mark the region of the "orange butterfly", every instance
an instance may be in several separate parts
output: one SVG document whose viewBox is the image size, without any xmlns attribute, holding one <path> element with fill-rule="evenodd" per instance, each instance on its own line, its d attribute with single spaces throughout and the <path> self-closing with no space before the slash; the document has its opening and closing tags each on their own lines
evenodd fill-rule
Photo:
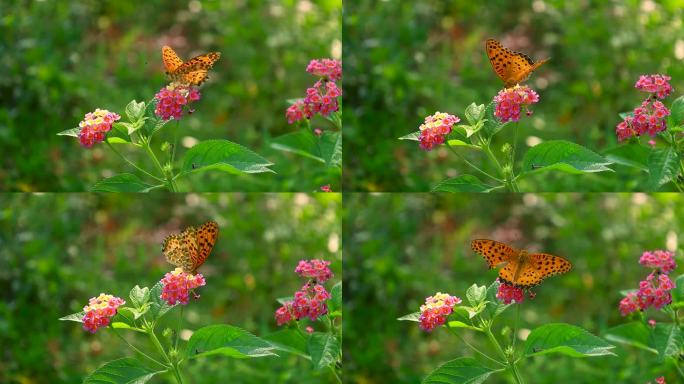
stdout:
<svg viewBox="0 0 684 384">
<path fill-rule="evenodd" d="M 484 257 L 488 264 L 490 269 L 496 267 L 503 265 L 505 266 L 499 271 L 499 279 L 505 282 L 523 288 L 529 288 L 539 284 L 545 279 L 550 276 L 567 272 L 572 268 L 572 264 L 567 260 L 561 257 L 543 253 L 529 253 L 524 250 L 518 250 L 503 243 L 497 241 L 484 239 L 478 239 L 471 242 L 471 246 L 472 250 Z"/>
<path fill-rule="evenodd" d="M 166 73 L 172 81 L 184 84 L 199 85 L 207 79 L 208 70 L 212 68 L 213 64 L 220 58 L 220 52 L 212 52 L 194 57 L 186 62 L 183 62 L 172 48 L 168 46 L 162 46 L 162 59 L 166 69 Z"/>
<path fill-rule="evenodd" d="M 185 272 L 195 274 L 200 266 L 204 263 L 211 252 L 218 236 L 218 224 L 213 221 L 209 221 L 197 229 L 190 227 L 186 228 L 182 233 L 170 235 L 166 237 L 162 245 L 162 251 L 169 263 L 177 267 L 181 267 Z"/>
<path fill-rule="evenodd" d="M 504 83 L 506 88 L 512 87 L 521 82 L 525 81 L 533 71 L 549 60 L 548 58 L 535 62 L 528 56 L 522 53 L 512 51 L 505 47 L 498 41 L 494 39 L 488 39 L 486 42 L 486 49 L 489 60 L 494 70 L 498 76 Z"/>
</svg>

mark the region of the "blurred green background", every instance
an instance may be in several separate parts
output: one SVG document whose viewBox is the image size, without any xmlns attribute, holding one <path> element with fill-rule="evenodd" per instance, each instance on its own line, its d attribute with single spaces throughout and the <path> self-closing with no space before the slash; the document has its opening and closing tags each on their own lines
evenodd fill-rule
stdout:
<svg viewBox="0 0 684 384">
<path fill-rule="evenodd" d="M 498 276 L 495 270 L 489 271 L 483 258 L 470 250 L 470 240 L 477 238 L 496 239 L 520 248 L 551 253 L 568 258 L 575 266 L 570 273 L 549 278 L 535 290 L 537 297 L 522 304 L 520 327 L 531 329 L 550 322 L 563 322 L 580 326 L 600 336 L 609 328 L 627 322 L 618 311 L 621 290 L 636 289 L 649 272 L 637 263 L 644 250 L 662 249 L 677 250 L 680 265 L 682 248 L 679 237 L 684 229 L 684 196 L 676 194 L 511 194 L 504 195 L 354 194 L 345 198 L 344 218 L 345 349 L 344 376 L 347 383 L 416 383 L 446 361 L 473 354 L 456 338 L 441 328 L 428 335 L 415 323 L 395 320 L 401 316 L 418 311 L 425 298 L 439 291 L 465 298 L 465 291 L 471 284 L 488 285 Z M 546 355 L 524 360 L 521 364 L 522 376 L 530 383 L 644 383 L 664 374 L 668 383 L 679 382 L 673 366 L 656 362 L 656 356 L 640 350 L 618 347 L 614 351 L 619 356 L 577 359 L 556 355 Z M 466 330 L 463 335 L 483 351 L 495 353 L 484 336 Z M 496 331 L 513 322 L 515 311 L 508 310 L 497 320 Z M 487 383 L 507 383 L 508 376 L 494 375 Z M 669 322 L 667 317 L 651 310 L 646 317 Z M 677 277 L 683 270 L 681 266 L 672 273 Z"/>
<path fill-rule="evenodd" d="M 181 119 L 181 136 L 186 147 L 200 139 L 225 139 L 246 146 L 275 164 L 276 174 L 236 176 L 220 172 L 210 172 L 192 176 L 186 184 L 191 191 L 313 191 L 323 184 L 333 183 L 333 190 L 339 190 L 339 170 L 327 170 L 319 162 L 271 149 L 271 138 L 297 130 L 285 119 L 286 100 L 300 98 L 316 79 L 304 70 L 312 58 L 341 56 L 341 0 L 181 1 L 31 1 L 11 0 L 0 2 L 0 96 L 0 190 L 23 191 L 84 191 L 97 180 L 120 172 L 136 172 L 102 144 L 91 150 L 82 149 L 74 137 L 55 136 L 58 132 L 78 126 L 86 113 L 99 107 L 123 114 L 124 108 L 132 99 L 149 100 L 167 83 L 161 58 L 161 46 L 170 44 L 184 60 L 209 51 L 219 51 L 223 54 L 210 73 L 210 78 L 202 87 L 202 98 L 196 105 L 196 113 Z M 148 158 L 124 151 L 134 159 L 142 161 L 151 169 Z M 313 120 L 322 128 L 330 127 L 324 120 Z M 160 137 L 172 142 L 170 129 Z M 162 140 L 152 143 L 158 151 Z"/>
<path fill-rule="evenodd" d="M 427 191 L 441 180 L 471 171 L 444 147 L 426 154 L 415 142 L 396 139 L 417 130 L 425 117 L 437 111 L 449 112 L 464 118 L 463 112 L 469 103 L 488 104 L 504 85 L 493 71 L 484 50 L 486 38 L 496 38 L 509 48 L 526 53 L 535 60 L 550 57 L 550 61 L 535 72 L 527 83 L 540 94 L 540 102 L 533 107 L 534 116 L 521 119 L 518 156 L 519 161 L 529 145 L 543 140 L 558 139 L 570 140 L 600 153 L 616 146 L 615 127 L 620 121 L 617 113 L 633 110 L 646 96 L 633 88 L 640 74 L 663 73 L 670 75 L 676 92 L 665 101 L 668 106 L 684 89 L 684 0 L 579 1 L 547 0 L 524 1 L 490 0 L 482 2 L 428 0 L 419 2 L 359 0 L 346 3 L 343 24 L 344 61 L 347 75 L 344 80 L 345 116 L 345 155 L 344 190 L 395 191 Z M 520 186 L 524 191 L 627 191 L 639 189 L 638 182 L 647 175 L 622 166 L 613 166 L 617 172 L 578 176 L 544 173 L 525 180 Z M 496 154 L 505 142 L 512 141 L 513 130 L 507 129 L 494 138 Z M 467 153 L 476 164 L 483 164 L 481 154 Z"/>
<path fill-rule="evenodd" d="M 278 298 L 292 295 L 305 282 L 293 272 L 298 260 L 316 258 L 331 260 L 335 278 L 327 285 L 328 290 L 341 279 L 341 194 L 164 194 L 159 196 L 118 194 L 28 194 L 0 195 L 0 336 L 0 383 L 80 383 L 86 375 L 109 360 L 135 354 L 109 330 L 101 329 L 94 335 L 82 330 L 82 324 L 57 320 L 63 316 L 80 311 L 90 298 L 104 292 L 128 299 L 129 290 L 136 284 L 152 287 L 170 268 L 159 249 L 165 236 L 212 219 L 219 223 L 220 234 L 212 253 L 200 270 L 208 282 L 200 290 L 201 298 L 186 305 L 184 329 L 192 331 L 209 324 L 232 324 L 261 336 L 278 330 L 274 318 Z M 185 379 L 193 383 L 327 383 L 335 381 L 328 371 L 314 373 L 308 360 L 280 352 L 282 357 L 239 360 L 218 357 L 193 360 L 184 365 Z M 147 351 L 150 343 L 136 334 L 121 332 L 133 343 Z M 166 326 L 175 326 L 179 314 L 174 310 L 161 321 Z M 175 382 L 170 375 L 153 378 L 154 383 Z"/>
</svg>

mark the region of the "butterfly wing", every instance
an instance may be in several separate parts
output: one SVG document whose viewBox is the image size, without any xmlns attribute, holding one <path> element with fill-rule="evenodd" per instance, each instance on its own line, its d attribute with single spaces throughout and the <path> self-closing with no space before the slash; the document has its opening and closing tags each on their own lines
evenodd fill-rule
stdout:
<svg viewBox="0 0 684 384">
<path fill-rule="evenodd" d="M 536 63 L 526 54 L 512 51 L 504 46 L 495 39 L 488 39 L 485 44 L 488 57 L 491 64 L 496 74 L 504 83 L 507 88 L 515 85 L 526 80 L 534 70 L 549 60 L 547 58 Z"/>
<path fill-rule="evenodd" d="M 473 251 L 481 255 L 487 262 L 490 269 L 505 263 L 509 263 L 515 259 L 519 253 L 518 250 L 503 243 L 497 241 L 485 239 L 476 239 L 471 242 L 471 247 Z"/>
<path fill-rule="evenodd" d="M 195 240 L 196 239 L 196 252 L 193 256 L 192 261 L 192 272 L 195 273 L 197 269 L 204 263 L 211 252 L 218 236 L 218 224 L 213 221 L 209 221 L 196 230 Z"/>
<path fill-rule="evenodd" d="M 183 74 L 179 74 L 176 81 L 178 81 L 184 84 L 201 85 L 208 77 L 208 72 L 206 69 L 202 69 Z"/>
<path fill-rule="evenodd" d="M 548 277 L 553 275 L 566 273 L 572 269 L 572 263 L 563 257 L 542 253 L 534 253 L 529 255 L 530 263 L 534 265 L 543 280 Z"/>
<path fill-rule="evenodd" d="M 207 70 L 212 68 L 214 63 L 220 58 L 220 52 L 211 52 L 206 54 L 200 55 L 193 58 L 184 63 L 179 67 L 177 68 L 176 73 L 182 74 L 183 73 L 187 73 L 199 70 Z"/>
<path fill-rule="evenodd" d="M 183 65 L 183 62 L 172 48 L 168 46 L 162 46 L 162 60 L 168 74 L 175 72 L 179 67 Z"/>
</svg>

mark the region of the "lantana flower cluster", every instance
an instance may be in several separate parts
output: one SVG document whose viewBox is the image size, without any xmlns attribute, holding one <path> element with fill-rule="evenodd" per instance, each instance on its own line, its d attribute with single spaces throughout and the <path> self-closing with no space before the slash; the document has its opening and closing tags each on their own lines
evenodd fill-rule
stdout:
<svg viewBox="0 0 684 384">
<path fill-rule="evenodd" d="M 79 123 L 80 130 L 78 134 L 78 138 L 80 143 L 83 147 L 90 148 L 96 143 L 104 141 L 106 136 L 106 133 L 110 131 L 114 122 L 120 119 L 120 115 L 109 111 L 97 108 L 95 111 L 87 113 L 84 118 L 84 120 Z"/>
<path fill-rule="evenodd" d="M 185 271 L 181 268 L 176 268 L 175 270 L 165 274 L 161 281 L 162 285 L 162 291 L 160 298 L 165 301 L 170 305 L 174 305 L 178 303 L 185 305 L 188 304 L 189 294 L 191 291 L 206 284 L 205 278 L 199 273 L 194 275 Z M 195 295 L 195 298 L 199 298 L 199 295 Z"/>
<path fill-rule="evenodd" d="M 495 106 L 494 115 L 499 118 L 501 122 L 505 122 L 512 121 L 517 122 L 520 118 L 520 114 L 523 108 L 528 116 L 532 114 L 532 111 L 528 109 L 528 106 L 537 103 L 539 100 L 539 95 L 533 90 L 527 86 L 522 86 L 516 85 L 515 87 L 502 89 L 494 98 Z"/>
<path fill-rule="evenodd" d="M 338 99 L 342 94 L 342 90 L 336 83 L 342 78 L 342 62 L 338 60 L 328 59 L 318 59 L 310 62 L 307 68 L 308 72 L 320 78 L 313 86 L 307 89 L 305 98 L 298 100 L 287 109 L 286 116 L 289 124 L 305 119 L 309 119 L 317 113 L 327 117 L 331 113 L 339 110 L 339 104 Z"/>
<path fill-rule="evenodd" d="M 444 293 L 438 292 L 433 296 L 427 297 L 424 305 L 421 305 L 420 310 L 421 314 L 419 318 L 421 329 L 430 332 L 437 327 L 446 323 L 448 317 L 453 311 L 454 307 L 462 302 L 460 298 Z"/>
<path fill-rule="evenodd" d="M 178 121 L 183 115 L 184 107 L 188 106 L 188 114 L 195 111 L 189 107 L 190 103 L 200 100 L 201 95 L 199 91 L 196 87 L 171 83 L 160 90 L 155 96 L 156 103 L 155 114 L 163 120 L 168 120 L 172 118 Z"/>
<path fill-rule="evenodd" d="M 420 142 L 420 147 L 425 150 L 431 150 L 436 146 L 444 143 L 447 137 L 452 131 L 453 125 L 460 122 L 460 118 L 454 115 L 438 111 L 434 114 L 426 117 L 423 124 L 419 127 L 420 133 L 418 138 Z"/>
<path fill-rule="evenodd" d="M 515 303 L 519 304 L 523 302 L 525 297 L 525 293 L 523 289 L 519 287 L 513 285 L 499 280 L 499 286 L 497 291 L 496 298 L 504 304 L 508 304 Z"/>
<path fill-rule="evenodd" d="M 642 75 L 636 83 L 634 87 L 649 94 L 646 99 L 642 102 L 640 106 L 636 107 L 631 115 L 625 117 L 616 127 L 616 134 L 619 141 L 623 141 L 632 137 L 638 137 L 647 134 L 652 137 L 656 136 L 659 132 L 663 131 L 667 128 L 665 118 L 671 113 L 659 99 L 663 99 L 669 95 L 674 90 L 669 83 L 670 77 L 665 75 L 655 74 L 653 75 Z"/>
<path fill-rule="evenodd" d="M 94 334 L 99 328 L 109 326 L 111 319 L 117 312 L 118 307 L 126 303 L 124 300 L 118 297 L 111 295 L 102 293 L 97 297 L 90 298 L 88 304 L 83 309 L 85 314 L 82 320 L 84 329 Z"/>
<path fill-rule="evenodd" d="M 622 315 L 625 316 L 638 310 L 642 311 L 650 307 L 660 309 L 671 303 L 672 299 L 671 290 L 675 288 L 675 283 L 669 278 L 669 273 L 676 268 L 676 264 L 674 260 L 674 253 L 667 251 L 658 250 L 654 251 L 647 251 L 642 254 L 639 263 L 653 271 L 646 278 L 639 283 L 639 289 L 628 293 L 626 297 L 621 300 L 619 304 L 619 309 Z"/>
<path fill-rule="evenodd" d="M 329 266 L 331 262 L 318 259 L 311 260 L 301 260 L 294 271 L 301 276 L 309 279 L 302 287 L 299 291 L 295 292 L 293 300 L 286 302 L 279 308 L 275 312 L 275 318 L 278 326 L 286 324 L 294 320 L 298 320 L 308 317 L 311 321 L 315 321 L 320 317 L 328 313 L 327 300 L 331 298 L 330 294 L 321 283 L 325 282 L 334 276 Z"/>
</svg>

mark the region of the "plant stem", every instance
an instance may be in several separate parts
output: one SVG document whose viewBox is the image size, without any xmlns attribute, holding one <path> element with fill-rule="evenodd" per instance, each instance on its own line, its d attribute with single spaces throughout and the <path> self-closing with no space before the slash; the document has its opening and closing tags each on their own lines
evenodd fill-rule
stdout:
<svg viewBox="0 0 684 384">
<path fill-rule="evenodd" d="M 114 152 L 130 165 L 137 169 L 137 170 L 158 181 L 163 182 L 166 180 L 159 178 L 155 176 L 143 169 L 139 167 L 134 163 L 128 159 L 124 156 L 112 146 L 108 139 L 104 141 L 106 142 L 106 143 L 112 150 Z"/>
<path fill-rule="evenodd" d="M 181 375 L 177 364 L 171 361 L 171 360 L 161 344 L 156 336 L 152 327 L 148 327 L 148 333 L 153 343 L 160 353 L 169 364 L 172 370 L 178 384 L 183 384 L 182 376 Z"/>
<path fill-rule="evenodd" d="M 506 355 L 501 346 L 494 336 L 491 330 L 491 324 L 489 324 L 484 327 L 484 330 L 488 338 L 499 354 L 506 362 L 517 384 L 524 384 L 524 382 L 518 371 L 515 363 L 512 359 L 508 359 Z"/>
<path fill-rule="evenodd" d="M 505 184 L 509 191 L 514 192 L 514 186 L 508 178 L 501 165 L 496 157 L 491 150 L 489 142 L 481 139 L 482 147 L 485 153 L 496 167 L 499 174 L 503 179 L 503 183 Z"/>
<path fill-rule="evenodd" d="M 478 171 L 484 175 L 500 183 L 503 183 L 504 181 L 491 175 L 483 170 L 479 168 L 470 162 L 463 156 L 459 153 L 451 146 L 447 143 L 447 147 L 458 157 L 468 165 L 474 169 Z"/>
<path fill-rule="evenodd" d="M 333 374 L 337 380 L 338 383 L 342 384 L 342 381 L 340 377 L 336 371 L 336 369 L 332 366 L 330 365 L 328 366 Z"/>
<path fill-rule="evenodd" d="M 684 377 L 684 372 L 679 365 L 678 360 L 677 358 L 673 358 L 674 362 L 674 364 L 679 374 L 683 379 Z"/>
<path fill-rule="evenodd" d="M 515 354 L 515 346 L 517 338 L 517 330 L 520 317 L 521 308 L 520 308 L 522 303 L 516 303 L 517 308 L 516 309 L 516 319 L 514 325 L 512 337 L 512 349 Z"/>
<path fill-rule="evenodd" d="M 515 165 L 517 144 L 519 127 L 519 122 L 515 122 L 514 138 L 512 148 L 510 160 L 510 174 L 511 180 L 510 180 L 512 187 L 514 187 L 516 193 L 520 191 L 515 180 L 516 180 L 514 169 L 515 169 Z"/>
<path fill-rule="evenodd" d="M 142 351 L 128 342 L 125 338 L 118 333 L 115 328 L 112 328 L 112 330 L 116 336 L 120 338 L 122 340 L 131 348 L 135 351 L 149 360 L 159 365 L 168 369 L 172 368 L 171 367 L 165 364 L 160 362 L 146 354 Z"/>
<path fill-rule="evenodd" d="M 173 174 L 168 174 L 164 170 L 154 152 L 151 148 L 149 141 L 147 139 L 143 139 L 143 145 L 145 149 L 161 173 L 166 179 L 167 188 L 172 192 L 177 192 L 173 180 Z"/>
<path fill-rule="evenodd" d="M 177 327 L 175 342 L 174 349 L 178 349 L 179 334 L 180 334 L 183 317 L 183 312 L 184 306 L 181 306 L 179 314 L 178 329 Z"/>
<path fill-rule="evenodd" d="M 495 359 L 486 354 L 471 344 L 466 341 L 465 339 L 449 326 L 448 321 L 447 322 L 447 329 L 454 335 L 462 342 L 471 349 L 475 352 L 488 359 L 497 364 L 502 366 L 506 366 L 506 364 L 505 363 Z"/>
</svg>

